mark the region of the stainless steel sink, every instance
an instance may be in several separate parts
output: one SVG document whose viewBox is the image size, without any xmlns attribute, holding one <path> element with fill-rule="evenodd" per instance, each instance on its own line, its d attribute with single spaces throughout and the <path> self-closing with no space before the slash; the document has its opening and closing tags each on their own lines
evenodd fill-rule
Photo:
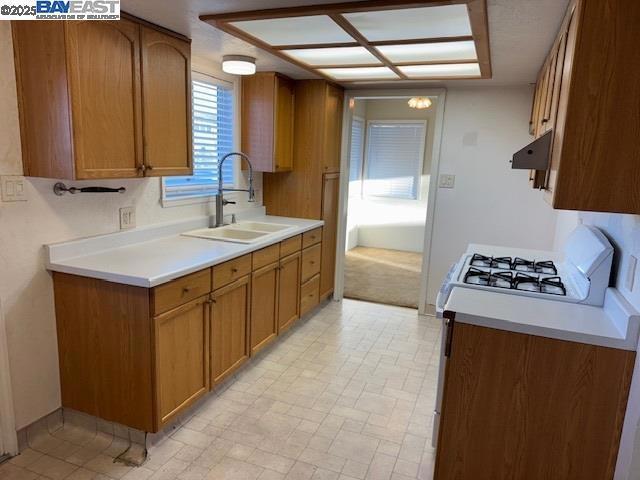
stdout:
<svg viewBox="0 0 640 480">
<path fill-rule="evenodd" d="M 200 229 L 187 232 L 182 234 L 186 236 L 237 243 L 248 244 L 254 243 L 269 235 L 280 232 L 294 227 L 288 225 L 259 222 L 246 221 L 221 227 Z"/>
</svg>

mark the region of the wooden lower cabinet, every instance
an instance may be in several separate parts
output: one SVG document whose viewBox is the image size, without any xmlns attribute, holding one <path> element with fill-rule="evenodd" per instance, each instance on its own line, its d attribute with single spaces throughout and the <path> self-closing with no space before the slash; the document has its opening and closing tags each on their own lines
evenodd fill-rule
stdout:
<svg viewBox="0 0 640 480">
<path fill-rule="evenodd" d="M 291 326 L 300 316 L 300 295 L 301 261 L 302 256 L 300 251 L 299 251 L 280 260 L 279 271 L 278 306 L 278 331 L 282 332 Z"/>
<path fill-rule="evenodd" d="M 273 340 L 276 336 L 278 331 L 277 327 L 278 299 L 278 284 L 279 262 L 275 262 L 253 272 L 252 277 L 251 300 L 251 324 L 250 328 L 251 344 L 251 352 L 255 353 L 263 348 Z"/>
<path fill-rule="evenodd" d="M 209 390 L 209 300 L 207 295 L 153 318 L 156 349 L 155 348 L 156 366 L 156 397 L 159 426 L 164 425 L 183 409 L 190 405 Z"/>
<path fill-rule="evenodd" d="M 147 432 L 157 432 L 206 393 L 238 370 L 250 356 L 266 346 L 319 303 L 320 277 L 317 268 L 322 247 L 320 242 L 321 230 L 317 229 L 263 249 L 173 280 L 153 288 L 131 286 L 57 272 L 53 273 L 62 397 L 62 406 Z M 307 269 L 304 274 L 302 246 L 306 238 Z"/>
<path fill-rule="evenodd" d="M 446 371 L 435 471 L 435 480 L 556 479 L 604 480 L 613 478 L 635 356 L 633 352 L 492 329 L 454 322 L 451 332 L 451 346 Z"/>
<path fill-rule="evenodd" d="M 250 276 L 246 276 L 234 282 L 213 292 L 211 308 L 211 386 L 218 384 L 242 365 L 250 357 L 249 330 L 249 322 Z"/>
</svg>

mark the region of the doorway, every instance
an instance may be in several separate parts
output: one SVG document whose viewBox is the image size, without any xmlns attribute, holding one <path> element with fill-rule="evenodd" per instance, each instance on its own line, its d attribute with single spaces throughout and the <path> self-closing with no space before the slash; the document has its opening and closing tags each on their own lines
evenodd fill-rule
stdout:
<svg viewBox="0 0 640 480">
<path fill-rule="evenodd" d="M 421 92 L 406 91 L 378 92 L 354 91 L 346 94 L 342 156 L 343 177 L 341 187 L 335 298 L 339 301 L 342 297 L 419 309 L 419 313 L 428 313 L 429 307 L 426 303 L 426 285 L 438 164 L 445 91 L 438 89 Z M 409 104 L 415 98 L 423 99 L 423 108 L 415 108 L 415 100 Z"/>
</svg>

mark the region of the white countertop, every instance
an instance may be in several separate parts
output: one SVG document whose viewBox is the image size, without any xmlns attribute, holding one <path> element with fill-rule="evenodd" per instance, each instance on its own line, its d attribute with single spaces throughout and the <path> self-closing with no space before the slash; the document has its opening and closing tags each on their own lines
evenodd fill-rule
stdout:
<svg viewBox="0 0 640 480">
<path fill-rule="evenodd" d="M 179 234 L 187 231 L 208 226 L 208 219 L 204 217 L 179 223 L 148 227 L 133 231 L 116 233 L 45 246 L 47 254 L 47 269 L 54 271 L 101 279 L 112 282 L 143 287 L 153 287 L 190 273 L 218 264 L 321 226 L 324 221 L 284 217 L 266 216 L 250 217 L 254 221 L 291 225 L 291 229 L 267 235 L 259 241 L 251 244 L 243 244 L 188 237 Z"/>
<path fill-rule="evenodd" d="M 455 321 L 491 328 L 595 345 L 635 351 L 637 349 L 640 320 L 638 314 L 616 289 L 609 288 L 606 293 L 604 306 L 600 307 L 521 296 L 461 287 L 454 287 L 445 305 L 445 310 L 455 312 Z"/>
</svg>

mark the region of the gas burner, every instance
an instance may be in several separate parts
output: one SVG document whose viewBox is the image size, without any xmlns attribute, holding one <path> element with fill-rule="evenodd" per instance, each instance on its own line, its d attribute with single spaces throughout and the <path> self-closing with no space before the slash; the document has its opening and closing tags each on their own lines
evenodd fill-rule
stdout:
<svg viewBox="0 0 640 480">
<path fill-rule="evenodd" d="M 493 257 L 491 260 L 491 268 L 501 269 L 505 270 L 509 270 L 511 267 L 512 262 L 512 258 L 510 257 Z"/>
<path fill-rule="evenodd" d="M 558 271 L 555 265 L 552 261 L 539 261 L 534 263 L 534 271 L 538 273 L 546 274 L 551 275 L 557 275 Z"/>
<path fill-rule="evenodd" d="M 513 281 L 513 288 L 517 290 L 535 292 L 540 292 L 539 280 L 538 276 L 526 274 L 527 273 L 518 272 L 515 277 Z"/>
<path fill-rule="evenodd" d="M 492 258 L 492 257 L 482 255 L 478 254 L 474 254 L 471 259 L 470 264 L 471 266 L 482 267 L 487 267 L 487 268 L 491 266 Z"/>
<path fill-rule="evenodd" d="M 516 257 L 513 261 L 511 266 L 512 270 L 523 272 L 535 272 L 535 261 L 528 260 L 518 257 Z"/>
<path fill-rule="evenodd" d="M 513 272 L 509 271 L 504 271 L 502 272 L 494 272 L 489 275 L 488 285 L 494 287 L 498 288 L 513 289 Z"/>
<path fill-rule="evenodd" d="M 464 279 L 464 283 L 479 285 L 488 286 L 491 275 L 489 271 L 476 268 L 470 267 L 466 273 Z"/>
<path fill-rule="evenodd" d="M 548 277 L 540 279 L 540 292 L 550 294 L 557 295 L 566 296 L 566 289 L 560 277 L 555 276 L 553 277 Z"/>
</svg>

